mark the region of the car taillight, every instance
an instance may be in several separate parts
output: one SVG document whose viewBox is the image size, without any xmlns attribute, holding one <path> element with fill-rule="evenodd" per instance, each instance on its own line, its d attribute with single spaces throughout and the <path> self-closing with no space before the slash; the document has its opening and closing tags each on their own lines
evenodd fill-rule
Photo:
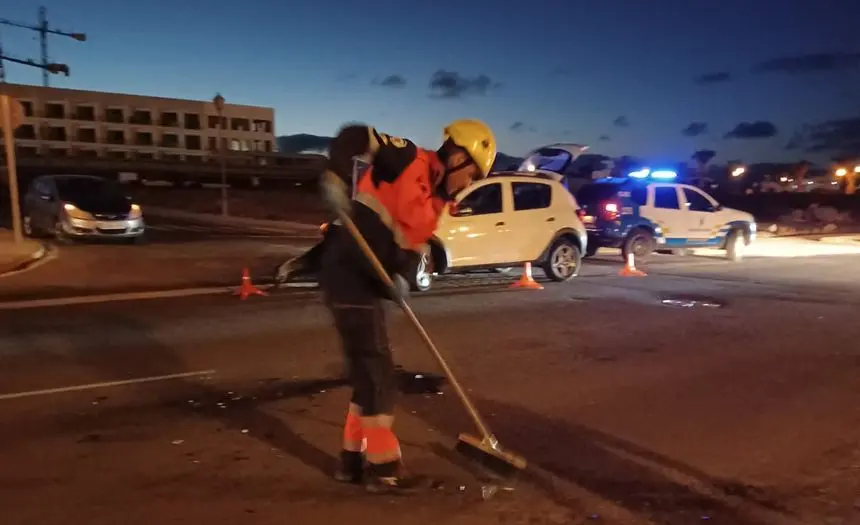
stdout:
<svg viewBox="0 0 860 525">
<path fill-rule="evenodd" d="M 603 204 L 602 208 L 603 216 L 608 220 L 616 220 L 620 215 L 619 211 L 618 204 L 614 202 L 608 202 Z"/>
<path fill-rule="evenodd" d="M 585 210 L 581 208 L 576 209 L 576 213 L 580 220 L 584 219 L 587 214 Z"/>
</svg>

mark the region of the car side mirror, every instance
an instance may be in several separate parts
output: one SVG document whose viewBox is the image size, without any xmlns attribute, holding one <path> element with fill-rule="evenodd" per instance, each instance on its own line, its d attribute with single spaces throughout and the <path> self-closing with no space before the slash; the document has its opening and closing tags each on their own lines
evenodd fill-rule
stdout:
<svg viewBox="0 0 860 525">
<path fill-rule="evenodd" d="M 460 217 L 469 216 L 474 213 L 471 207 L 466 206 L 464 207 L 456 207 L 451 210 L 451 215 L 455 217 Z"/>
<path fill-rule="evenodd" d="M 718 204 L 712 207 L 712 209 L 713 212 L 718 212 L 722 210 L 723 208 L 724 207 L 720 204 Z"/>
</svg>

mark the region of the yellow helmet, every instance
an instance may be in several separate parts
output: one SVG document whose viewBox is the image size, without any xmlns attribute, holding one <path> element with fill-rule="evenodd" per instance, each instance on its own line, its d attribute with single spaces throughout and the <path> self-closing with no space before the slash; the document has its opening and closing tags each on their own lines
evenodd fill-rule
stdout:
<svg viewBox="0 0 860 525">
<path fill-rule="evenodd" d="M 480 120 L 470 119 L 459 119 L 446 126 L 444 130 L 444 140 L 450 139 L 454 144 L 464 149 L 470 156 L 472 160 L 478 167 L 484 178 L 490 173 L 496 157 L 496 140 L 490 127 Z"/>
</svg>

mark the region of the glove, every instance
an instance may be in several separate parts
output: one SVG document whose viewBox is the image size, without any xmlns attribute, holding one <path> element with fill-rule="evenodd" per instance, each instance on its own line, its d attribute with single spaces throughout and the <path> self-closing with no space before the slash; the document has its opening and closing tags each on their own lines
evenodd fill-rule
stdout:
<svg viewBox="0 0 860 525">
<path fill-rule="evenodd" d="M 276 267 L 273 273 L 274 275 L 273 280 L 276 287 L 277 287 L 287 282 L 293 269 L 293 259 L 291 259 L 277 266 Z"/>
<path fill-rule="evenodd" d="M 342 213 L 347 214 L 351 211 L 351 200 L 346 183 L 331 170 L 325 170 L 321 176 L 320 185 L 323 199 L 327 207 L 332 211 L 338 214 Z"/>
<path fill-rule="evenodd" d="M 408 300 L 410 296 L 411 288 L 408 282 L 402 275 L 398 274 L 394 274 L 392 277 L 395 287 L 398 291 L 400 297 L 404 300 Z M 397 297 L 391 297 L 392 300 L 397 301 Z"/>
</svg>

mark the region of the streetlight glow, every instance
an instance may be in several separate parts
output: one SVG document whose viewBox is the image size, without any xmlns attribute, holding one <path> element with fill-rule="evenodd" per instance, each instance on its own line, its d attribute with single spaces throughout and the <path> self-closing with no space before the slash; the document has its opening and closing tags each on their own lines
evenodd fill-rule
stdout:
<svg viewBox="0 0 860 525">
<path fill-rule="evenodd" d="M 835 175 L 838 177 L 843 177 L 847 174 L 847 170 L 844 168 L 839 168 L 835 171 Z"/>
<path fill-rule="evenodd" d="M 736 167 L 732 172 L 732 177 L 738 177 L 744 174 L 745 172 L 745 168 L 743 167 Z"/>
<path fill-rule="evenodd" d="M 854 173 L 860 173 L 860 165 L 858 165 L 854 167 Z"/>
</svg>

